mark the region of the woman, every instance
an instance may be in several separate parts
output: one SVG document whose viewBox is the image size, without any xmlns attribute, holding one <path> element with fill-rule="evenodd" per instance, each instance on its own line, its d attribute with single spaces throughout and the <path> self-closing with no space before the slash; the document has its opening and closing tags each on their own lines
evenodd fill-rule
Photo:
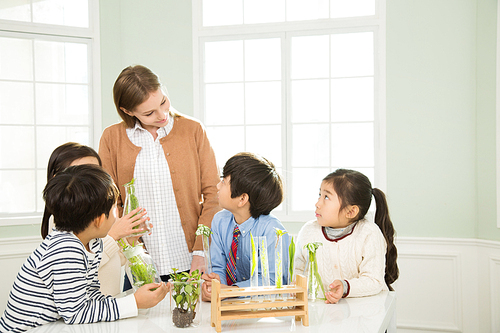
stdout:
<svg viewBox="0 0 500 333">
<path fill-rule="evenodd" d="M 115 106 L 123 122 L 112 125 L 104 130 L 100 141 L 99 152 L 104 167 L 112 176 L 119 188 L 121 193 L 118 203 L 121 209 L 126 196 L 123 185 L 134 179 L 136 194 L 141 206 L 146 209 L 154 227 L 152 234 L 143 236 L 143 240 L 149 252 L 156 263 L 162 280 L 166 281 L 173 268 L 183 271 L 203 270 L 204 262 L 201 237 L 195 235 L 198 224 L 210 226 L 214 214 L 219 210 L 216 186 L 219 180 L 215 156 L 204 129 L 199 121 L 179 113 L 171 107 L 170 102 L 163 90 L 157 75 L 143 65 L 125 67 L 118 77 L 113 88 Z"/>
</svg>

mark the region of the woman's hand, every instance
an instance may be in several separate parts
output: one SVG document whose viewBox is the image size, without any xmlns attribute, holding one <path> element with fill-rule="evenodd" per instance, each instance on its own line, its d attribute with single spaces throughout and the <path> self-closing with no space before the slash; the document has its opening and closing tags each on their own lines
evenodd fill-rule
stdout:
<svg viewBox="0 0 500 333">
<path fill-rule="evenodd" d="M 336 303 L 342 298 L 343 294 L 343 285 L 341 281 L 340 280 L 336 280 L 331 284 L 329 286 L 331 291 L 325 292 L 325 295 L 326 299 L 325 303 L 330 304 L 334 304 Z"/>
<path fill-rule="evenodd" d="M 129 236 L 135 234 L 142 234 L 149 231 L 145 226 L 147 222 L 152 229 L 152 225 L 149 221 L 149 217 L 144 217 L 147 213 L 146 210 L 139 207 L 120 218 L 117 218 L 115 222 L 107 234 L 117 241 L 118 240 Z M 132 229 L 137 226 L 140 227 L 136 229 Z"/>
<path fill-rule="evenodd" d="M 163 300 L 170 288 L 170 285 L 164 283 L 163 281 L 159 283 L 153 283 L 147 284 L 139 288 L 134 294 L 138 310 L 139 309 L 145 309 L 150 308 L 156 306 L 159 302 Z M 155 288 L 155 290 L 150 290 Z"/>
</svg>

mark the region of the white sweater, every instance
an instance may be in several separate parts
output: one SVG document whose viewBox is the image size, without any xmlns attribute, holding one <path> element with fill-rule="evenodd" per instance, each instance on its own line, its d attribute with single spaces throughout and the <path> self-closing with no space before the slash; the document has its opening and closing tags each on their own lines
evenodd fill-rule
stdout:
<svg viewBox="0 0 500 333">
<path fill-rule="evenodd" d="M 334 241 L 327 239 L 323 233 L 322 227 L 314 220 L 308 222 L 303 226 L 298 234 L 294 266 L 294 274 L 304 274 L 308 256 L 308 250 L 303 248 L 307 244 L 313 242 L 320 242 L 324 245 L 319 247 L 316 253 L 319 273 L 321 277 L 325 291 L 329 291 L 329 285 L 336 279 L 348 281 L 350 288 L 348 297 L 358 297 L 374 295 L 383 290 L 389 290 L 384 281 L 385 266 L 386 242 L 379 227 L 375 223 L 364 220 L 358 221 L 351 234 Z"/>
</svg>

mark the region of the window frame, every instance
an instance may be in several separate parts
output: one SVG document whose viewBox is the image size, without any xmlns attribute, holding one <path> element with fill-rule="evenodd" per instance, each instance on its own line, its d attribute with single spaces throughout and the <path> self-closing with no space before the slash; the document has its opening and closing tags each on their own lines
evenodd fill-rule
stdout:
<svg viewBox="0 0 500 333">
<path fill-rule="evenodd" d="M 496 188 L 496 212 L 497 228 L 500 228 L 500 18 L 500 6 L 497 6 L 497 35 L 496 40 L 497 44 L 496 47 L 496 125 Z"/>
<path fill-rule="evenodd" d="M 289 45 L 292 37 L 303 35 L 330 34 L 334 33 L 371 31 L 374 35 L 374 60 L 375 64 L 374 81 L 374 177 L 375 177 L 373 186 L 381 189 L 387 193 L 386 184 L 387 180 L 386 171 L 386 39 L 385 0 L 376 0 L 376 10 L 375 15 L 365 17 L 272 23 L 202 27 L 202 0 L 192 0 L 193 44 L 193 56 L 194 116 L 204 123 L 205 119 L 204 100 L 203 64 L 204 58 L 203 44 L 208 41 L 235 40 L 284 36 L 282 40 L 282 138 L 283 142 L 282 147 L 283 171 L 291 167 L 291 144 L 292 140 L 290 128 L 293 124 L 286 116 L 287 109 L 291 102 L 291 80 L 289 76 L 291 62 L 284 50 L 290 49 Z M 282 212 L 272 212 L 284 222 L 303 222 L 315 218 L 309 211 L 291 212 L 285 207 Z M 285 186 L 285 197 L 290 197 L 291 186 Z M 285 184 L 291 184 L 291 180 L 283 174 Z M 219 165 L 224 161 L 218 161 Z M 311 211 L 315 210 L 311 206 Z"/>
<path fill-rule="evenodd" d="M 89 145 L 96 148 L 99 140 L 102 127 L 101 98 L 100 44 L 99 11 L 99 0 L 88 0 L 89 10 L 89 27 L 86 28 L 17 21 L 0 19 L 0 37 L 8 37 L 34 39 L 64 42 L 73 42 L 78 41 L 87 44 L 88 73 L 89 101 Z M 0 213 L 0 227 L 7 226 L 14 226 L 40 224 L 43 212 L 37 212 L 36 207 L 34 212 L 26 213 Z M 35 189 L 37 182 L 39 168 L 35 159 Z M 45 124 L 33 124 L 36 133 L 37 126 L 48 126 Z M 37 151 L 37 140 L 35 136 L 35 156 Z"/>
</svg>

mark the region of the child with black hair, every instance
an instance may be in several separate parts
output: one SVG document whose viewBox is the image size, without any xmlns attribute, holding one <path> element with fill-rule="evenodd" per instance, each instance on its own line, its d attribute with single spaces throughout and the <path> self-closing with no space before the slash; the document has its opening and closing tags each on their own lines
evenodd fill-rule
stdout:
<svg viewBox="0 0 500 333">
<path fill-rule="evenodd" d="M 269 213 L 283 201 L 283 187 L 281 179 L 272 163 L 266 159 L 251 153 L 239 153 L 230 158 L 224 166 L 221 181 L 217 184 L 219 204 L 223 209 L 214 216 L 211 227 L 212 231 L 210 252 L 213 272 L 209 274 L 203 274 L 202 278 L 206 281 L 203 285 L 203 299 L 209 302 L 211 295 L 211 280 L 215 278 L 221 281 L 222 285 L 245 287 L 250 287 L 250 260 L 252 254 L 250 238 L 250 232 L 253 237 L 262 236 L 267 236 L 267 249 L 269 261 L 269 275 L 271 284 L 274 284 L 275 272 L 275 253 L 276 229 L 285 230 L 281 222 L 274 216 Z M 288 250 L 283 250 L 283 281 L 287 281 Z M 285 235 L 283 243 L 284 249 L 288 249 L 289 238 Z M 260 273 L 259 281 L 263 280 Z"/>
<path fill-rule="evenodd" d="M 120 293 L 120 282 L 123 279 L 121 267 L 127 262 L 121 251 L 117 241 L 123 238 L 132 237 L 130 241 L 132 243 L 137 240 L 139 234 L 143 233 L 148 230 L 141 227 L 150 219 L 146 216 L 146 210 L 140 207 L 117 219 L 109 231 L 107 236 L 103 238 L 103 251 L 98 273 L 100 284 L 100 289 L 103 294 L 114 296 Z M 50 156 L 47 168 L 47 182 L 51 179 L 58 173 L 70 166 L 86 164 L 92 164 L 102 166 L 101 158 L 94 149 L 88 146 L 73 142 L 67 142 L 57 147 Z M 47 207 L 45 207 L 41 227 L 42 239 L 46 237 L 55 227 L 52 215 Z"/>
<path fill-rule="evenodd" d="M 342 297 L 358 297 L 374 295 L 383 290 L 393 290 L 391 284 L 398 278 L 399 272 L 397 264 L 397 250 L 394 243 L 394 228 L 389 216 L 388 207 L 385 195 L 379 188 L 373 188 L 368 178 L 358 171 L 342 169 L 338 169 L 325 177 L 321 184 L 319 198 L 316 204 L 315 220 L 307 222 L 300 230 L 297 240 L 297 251 L 295 255 L 294 274 L 302 274 L 308 258 L 308 250 L 303 247 L 311 242 L 319 242 L 323 245 L 318 248 L 316 254 L 319 274 L 322 280 L 325 291 L 326 303 L 337 303 Z M 376 210 L 374 223 L 364 219 L 371 203 L 372 195 L 375 199 Z"/>
<path fill-rule="evenodd" d="M 54 217 L 56 229 L 48 235 L 22 266 L 16 278 L 4 313 L 0 320 L 0 332 L 22 332 L 34 327 L 55 321 L 62 317 L 66 324 L 79 324 L 103 321 L 112 321 L 137 315 L 137 309 L 153 307 L 164 298 L 168 290 L 166 284 L 148 284 L 138 289 L 134 294 L 121 298 L 106 297 L 100 292 L 97 272 L 101 260 L 103 249 L 102 238 L 107 235 L 116 218 L 116 203 L 119 193 L 110 175 L 100 167 L 95 165 L 79 165 L 67 168 L 48 181 L 43 193 L 46 205 Z"/>
</svg>

